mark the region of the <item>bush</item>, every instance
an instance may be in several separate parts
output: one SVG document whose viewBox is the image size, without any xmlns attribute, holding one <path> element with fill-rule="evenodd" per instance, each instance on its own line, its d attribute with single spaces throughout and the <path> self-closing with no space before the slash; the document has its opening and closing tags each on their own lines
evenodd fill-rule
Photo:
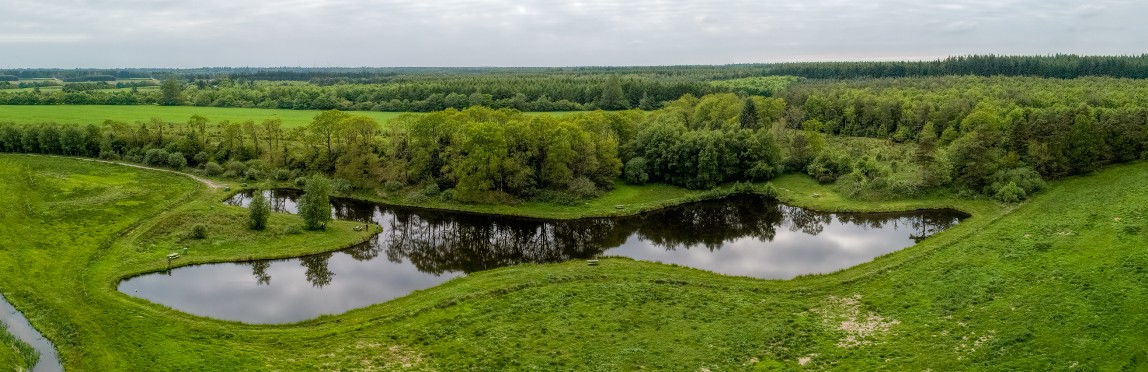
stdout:
<svg viewBox="0 0 1148 372">
<path fill-rule="evenodd" d="M 837 153 L 830 151 L 822 151 L 807 167 L 807 173 L 816 179 L 820 183 L 832 183 L 836 181 L 838 177 L 850 173 L 852 169 L 849 164 L 848 157 L 843 154 Z"/>
<path fill-rule="evenodd" d="M 291 179 L 292 173 L 289 169 L 280 168 L 276 169 L 273 175 L 273 179 L 277 181 L 287 181 Z"/>
<path fill-rule="evenodd" d="M 250 180 L 252 181 L 264 179 L 265 175 L 263 171 L 257 168 L 251 167 L 253 168 L 249 168 L 242 173 L 245 180 Z"/>
<path fill-rule="evenodd" d="M 1004 186 L 999 188 L 993 195 L 993 197 L 1001 201 L 1009 203 L 1015 203 L 1025 199 L 1026 195 L 1024 190 L 1013 182 L 1010 182 Z"/>
<path fill-rule="evenodd" d="M 447 201 L 454 201 L 455 199 L 455 193 L 454 189 L 448 189 L 446 190 L 441 192 L 439 196 L 440 200 Z"/>
<path fill-rule="evenodd" d="M 592 181 L 584 177 L 579 177 L 572 181 L 569 187 L 569 191 L 576 196 L 582 198 L 591 198 L 599 195 L 600 191 Z"/>
<path fill-rule="evenodd" d="M 403 186 L 403 184 L 402 183 L 397 181 L 392 180 L 390 181 L 385 182 L 383 186 L 386 191 L 393 192 L 400 190 Z"/>
<path fill-rule="evenodd" d="M 142 159 L 144 164 L 152 166 L 166 166 L 169 159 L 169 154 L 165 150 L 161 149 L 151 149 L 146 151 Z"/>
<path fill-rule="evenodd" d="M 221 174 L 224 172 L 224 168 L 217 163 L 209 161 L 205 164 L 204 169 L 206 175 L 211 176 L 216 176 Z"/>
<path fill-rule="evenodd" d="M 114 152 L 113 151 L 101 150 L 98 156 L 99 159 L 106 160 L 119 160 L 120 156 Z"/>
<path fill-rule="evenodd" d="M 233 175 L 232 177 L 246 174 L 247 167 L 244 163 L 232 160 L 224 164 L 224 168 L 225 168 L 227 172 Z"/>
<path fill-rule="evenodd" d="M 301 187 L 305 186 L 309 178 L 305 177 L 297 177 L 294 182 L 296 186 Z"/>
<path fill-rule="evenodd" d="M 249 206 L 249 212 L 248 227 L 253 230 L 261 231 L 266 228 L 268 219 L 270 215 L 270 207 L 261 190 L 255 190 L 252 200 Z"/>
<path fill-rule="evenodd" d="M 169 154 L 167 161 L 167 165 L 177 170 L 181 170 L 187 166 L 187 161 L 183 154 L 179 152 Z"/>
<path fill-rule="evenodd" d="M 202 239 L 206 238 L 207 234 L 207 229 L 205 225 L 201 224 L 195 224 L 192 228 L 188 236 L 193 239 Z"/>
<path fill-rule="evenodd" d="M 431 183 L 424 187 L 422 191 L 423 195 L 430 197 L 438 195 L 441 192 L 437 184 L 438 183 Z"/>
<path fill-rule="evenodd" d="M 210 156 L 207 152 L 201 151 L 200 152 L 196 154 L 193 158 L 194 162 L 198 165 L 202 165 L 210 161 Z"/>
<path fill-rule="evenodd" d="M 582 199 L 570 193 L 561 191 L 551 190 L 541 190 L 534 196 L 533 200 L 537 201 L 569 206 L 575 206 L 583 204 Z"/>
<path fill-rule="evenodd" d="M 1019 195 L 1021 201 L 1026 197 L 1046 188 L 1047 185 L 1038 173 L 1034 170 L 1028 167 L 1016 168 L 998 171 L 989 177 L 989 185 L 984 189 L 985 194 L 993 196 L 995 198 L 1000 199 L 997 194 L 1011 196 L 1015 194 L 1015 190 L 1001 191 L 1011 185 L 1017 187 L 1023 192 Z"/>
<path fill-rule="evenodd" d="M 624 179 L 627 183 L 638 185 L 644 184 L 650 179 L 647 170 L 647 160 L 643 157 L 635 157 L 626 162 L 623 173 Z"/>
<path fill-rule="evenodd" d="M 351 192 L 355 189 L 354 184 L 347 180 L 340 178 L 336 178 L 331 183 L 332 191 L 341 194 L 347 194 Z"/>
</svg>

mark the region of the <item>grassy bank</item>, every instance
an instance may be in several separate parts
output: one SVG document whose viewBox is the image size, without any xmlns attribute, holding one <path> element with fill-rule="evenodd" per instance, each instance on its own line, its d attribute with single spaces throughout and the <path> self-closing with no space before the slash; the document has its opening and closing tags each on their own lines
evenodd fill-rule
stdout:
<svg viewBox="0 0 1148 372">
<path fill-rule="evenodd" d="M 1022 206 L 1009 208 L 991 202 L 936 199 L 870 202 L 849 201 L 801 177 L 774 180 L 779 198 L 798 205 L 837 210 L 884 210 L 948 206 L 971 212 L 974 217 L 915 246 L 837 273 L 777 281 L 730 277 L 692 269 L 624 259 L 605 259 L 598 267 L 579 262 L 515 266 L 471 274 L 389 302 L 296 324 L 256 326 L 192 316 L 116 292 L 113 283 L 125 275 L 154 269 L 169 245 L 180 246 L 181 221 L 213 219 L 224 225 L 243 212 L 205 201 L 221 197 L 178 175 L 66 159 L 0 156 L 0 201 L 11 207 L 0 210 L 0 230 L 6 238 L 0 258 L 0 288 L 60 349 L 66 368 L 78 370 L 185 369 L 235 370 L 394 369 L 427 370 L 585 369 L 732 370 L 760 369 L 917 370 L 1015 369 L 1024 370 L 1101 370 L 1145 367 L 1148 291 L 1148 163 L 1112 167 L 1090 176 L 1060 181 Z M 278 216 L 267 236 L 223 238 L 224 243 L 192 243 L 187 260 L 222 260 L 330 249 L 337 243 L 321 233 L 308 239 L 326 242 L 305 248 L 279 241 L 294 237 L 279 229 L 289 216 Z"/>
<path fill-rule="evenodd" d="M 4 328 L 0 328 L 0 368 L 7 366 L 16 371 L 31 370 L 39 358 L 38 354 L 31 346 L 15 337 Z"/>
</svg>

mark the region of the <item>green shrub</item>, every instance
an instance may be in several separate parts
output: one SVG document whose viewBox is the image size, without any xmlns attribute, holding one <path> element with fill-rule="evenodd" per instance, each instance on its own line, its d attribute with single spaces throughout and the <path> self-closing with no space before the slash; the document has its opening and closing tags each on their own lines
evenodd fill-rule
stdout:
<svg viewBox="0 0 1148 372">
<path fill-rule="evenodd" d="M 206 238 L 207 234 L 207 229 L 205 225 L 201 224 L 195 224 L 192 228 L 188 236 L 192 239 L 202 239 Z"/>
<path fill-rule="evenodd" d="M 248 227 L 253 230 L 261 231 L 266 228 L 268 219 L 271 211 L 268 203 L 261 190 L 255 190 L 253 194 L 252 200 L 248 208 L 249 212 Z"/>
<path fill-rule="evenodd" d="M 1018 188 L 1022 191 L 1019 196 L 1021 201 L 1028 196 L 1045 189 L 1047 185 L 1038 173 L 1034 170 L 1028 167 L 1020 167 L 998 171 L 989 177 L 989 184 L 984 191 L 986 195 L 991 195 L 995 198 L 1002 199 L 996 195 L 1001 195 L 1014 196 L 1015 190 L 1002 191 L 1010 184 Z"/>
<path fill-rule="evenodd" d="M 569 192 L 580 198 L 590 198 L 598 196 L 601 192 L 592 181 L 584 177 L 579 177 L 571 182 L 568 188 Z"/>
<path fill-rule="evenodd" d="M 841 176 L 847 174 L 852 170 L 849 164 L 848 157 L 843 154 L 830 151 L 822 151 L 806 168 L 807 174 L 813 177 L 820 183 L 826 184 L 835 182 Z"/>
<path fill-rule="evenodd" d="M 403 184 L 402 183 L 397 181 L 392 180 L 390 181 L 385 182 L 383 186 L 386 191 L 393 192 L 400 190 L 403 186 Z"/>
<path fill-rule="evenodd" d="M 332 190 L 336 193 L 343 194 L 347 194 L 354 191 L 355 187 L 353 183 L 348 180 L 341 178 L 336 178 L 331 183 Z"/>
<path fill-rule="evenodd" d="M 265 178 L 265 173 L 261 169 L 252 167 L 245 170 L 242 174 L 244 179 L 252 181 L 261 180 Z"/>
<path fill-rule="evenodd" d="M 623 174 L 624 180 L 628 183 L 636 185 L 640 185 L 644 184 L 650 179 L 647 170 L 647 160 L 643 157 L 635 157 L 626 162 Z"/>
<path fill-rule="evenodd" d="M 440 192 L 439 186 L 435 183 L 431 183 L 422 189 L 423 195 L 430 197 L 438 195 Z"/>
<path fill-rule="evenodd" d="M 216 176 L 221 174 L 224 172 L 224 168 L 215 162 L 209 161 L 204 166 L 204 170 L 206 175 L 211 176 Z"/>
<path fill-rule="evenodd" d="M 289 169 L 280 168 L 276 169 L 273 175 L 273 179 L 277 181 L 287 181 L 291 179 L 292 173 Z"/>
<path fill-rule="evenodd" d="M 143 163 L 147 165 L 154 166 L 166 166 L 169 159 L 169 154 L 165 150 L 161 149 L 150 149 L 145 152 L 143 158 Z"/>
<path fill-rule="evenodd" d="M 173 153 L 169 154 L 168 159 L 166 163 L 170 167 L 177 170 L 181 170 L 187 166 L 187 161 L 185 157 L 182 153 L 178 152 Z"/>
<path fill-rule="evenodd" d="M 224 168 L 225 168 L 227 172 L 233 175 L 232 177 L 244 175 L 247 169 L 247 167 L 244 163 L 232 160 L 224 164 Z"/>
<path fill-rule="evenodd" d="M 1025 199 L 1026 195 L 1024 190 L 1013 182 L 1010 182 L 1004 186 L 999 188 L 993 195 L 994 198 L 1001 201 L 1011 203 L 1015 203 Z"/>
</svg>

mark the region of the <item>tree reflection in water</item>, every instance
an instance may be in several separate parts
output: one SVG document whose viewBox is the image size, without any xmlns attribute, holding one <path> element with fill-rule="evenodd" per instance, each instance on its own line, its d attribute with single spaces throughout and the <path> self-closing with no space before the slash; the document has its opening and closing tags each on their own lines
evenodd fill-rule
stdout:
<svg viewBox="0 0 1148 372">
<path fill-rule="evenodd" d="M 912 213 L 866 213 L 832 214 L 783 205 L 767 198 L 755 196 L 740 196 L 722 200 L 689 204 L 630 217 L 553 221 L 478 215 L 386 206 L 352 200 L 332 198 L 333 214 L 338 219 L 375 223 L 384 227 L 383 232 L 370 241 L 342 251 L 357 260 L 364 261 L 374 259 L 383 251 L 390 262 L 410 261 L 420 271 L 437 275 L 448 272 L 473 272 L 523 263 L 546 263 L 588 258 L 623 244 L 632 236 L 669 250 L 705 247 L 710 251 L 719 250 L 726 243 L 746 237 L 766 242 L 774 240 L 778 227 L 810 235 L 820 234 L 835 218 L 841 223 L 879 230 L 887 225 L 912 227 L 911 239 L 918 241 L 955 224 L 965 217 L 954 211 L 920 211 Z M 318 287 L 330 285 L 334 274 L 326 266 L 334 252 L 300 258 L 308 281 Z M 291 190 L 273 190 L 268 197 L 274 210 L 293 212 L 299 192 Z M 253 273 L 260 283 L 269 283 L 266 267 L 253 262 Z M 239 194 L 228 202 L 235 205 L 247 205 L 251 194 Z"/>
</svg>

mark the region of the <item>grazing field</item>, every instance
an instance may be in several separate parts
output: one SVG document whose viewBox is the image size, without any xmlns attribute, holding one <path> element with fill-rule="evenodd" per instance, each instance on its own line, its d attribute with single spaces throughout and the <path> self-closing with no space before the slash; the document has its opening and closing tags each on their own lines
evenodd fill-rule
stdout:
<svg viewBox="0 0 1148 372">
<path fill-rule="evenodd" d="M 952 206 L 973 214 L 972 218 L 917 245 L 837 273 L 779 281 L 723 276 L 694 269 L 616 258 L 591 267 L 582 262 L 516 266 L 471 274 L 390 302 L 295 324 L 256 326 L 192 316 L 119 293 L 114 284 L 124 276 L 162 268 L 169 245 L 179 245 L 187 221 L 234 225 L 244 211 L 217 203 L 225 195 L 174 174 L 75 160 L 30 156 L 0 155 L 0 202 L 0 230 L 7 239 L 0 243 L 0 289 L 58 346 L 66 368 L 74 370 L 248 370 L 379 369 L 444 370 L 569 369 L 742 370 L 746 369 L 933 370 L 1001 369 L 1018 370 L 1101 370 L 1145 368 L 1148 334 L 1148 249 L 1148 163 L 1113 166 L 1089 176 L 1064 179 L 1020 206 L 984 201 L 931 199 L 919 201 L 853 202 L 801 177 L 782 178 L 775 184 L 780 198 L 803 206 L 839 210 L 878 210 Z M 210 242 L 195 242 L 184 263 L 289 255 L 333 249 L 352 238 L 347 224 L 338 224 L 331 233 L 282 234 L 295 217 L 276 214 L 269 234 L 253 234 L 235 228 L 209 231 Z"/>
<path fill-rule="evenodd" d="M 0 122 L 14 122 L 20 124 L 27 124 L 51 122 L 73 124 L 99 124 L 106 120 L 126 121 L 130 123 L 158 118 L 168 122 L 185 122 L 193 115 L 201 115 L 216 123 L 226 120 L 233 122 L 254 121 L 258 123 L 270 118 L 280 118 L 285 128 L 301 127 L 306 125 L 321 111 L 313 110 L 291 110 L 205 107 L 185 106 L 129 106 L 70 105 L 31 106 L 1 105 L 0 110 Z M 401 114 L 389 112 L 356 112 L 356 114 L 369 116 L 382 123 Z"/>
<path fill-rule="evenodd" d="M 321 110 L 300 110 L 179 106 L 54 105 L 0 105 L 0 122 L 13 122 L 19 124 L 33 124 L 50 122 L 72 124 L 99 124 L 106 120 L 124 121 L 131 123 L 159 118 L 168 122 L 185 122 L 193 115 L 201 115 L 216 123 L 226 120 L 233 122 L 240 122 L 251 120 L 257 123 L 270 118 L 280 118 L 285 128 L 305 127 Z M 364 115 L 383 123 L 404 113 L 394 112 L 353 111 L 354 115 Z M 577 112 L 549 112 L 536 114 L 558 116 L 571 114 Z"/>
</svg>

